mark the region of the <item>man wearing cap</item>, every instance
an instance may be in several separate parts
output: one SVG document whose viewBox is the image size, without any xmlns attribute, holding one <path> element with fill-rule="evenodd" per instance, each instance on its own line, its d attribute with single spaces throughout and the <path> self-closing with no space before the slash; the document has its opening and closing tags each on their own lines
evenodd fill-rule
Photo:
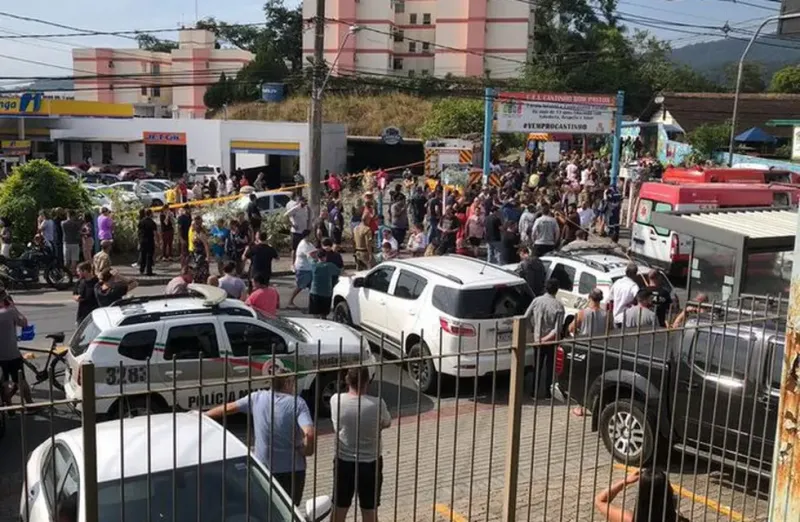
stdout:
<svg viewBox="0 0 800 522">
<path fill-rule="evenodd" d="M 102 240 L 100 243 L 101 249 L 98 253 L 94 255 L 92 262 L 93 271 L 96 276 L 107 270 L 111 269 L 110 253 L 112 245 L 112 240 Z"/>
<path fill-rule="evenodd" d="M 296 394 L 296 377 L 289 374 L 290 370 L 288 363 L 278 358 L 265 363 L 262 372 L 273 375 L 270 390 L 255 391 L 239 400 L 216 407 L 207 412 L 208 417 L 219 419 L 235 413 L 245 413 L 251 415 L 255 438 L 255 456 L 268 468 L 275 479 L 290 495 L 295 505 L 299 505 L 302 500 L 306 473 L 306 457 L 314 454 L 316 434 L 312 416 L 304 399 Z"/>
</svg>

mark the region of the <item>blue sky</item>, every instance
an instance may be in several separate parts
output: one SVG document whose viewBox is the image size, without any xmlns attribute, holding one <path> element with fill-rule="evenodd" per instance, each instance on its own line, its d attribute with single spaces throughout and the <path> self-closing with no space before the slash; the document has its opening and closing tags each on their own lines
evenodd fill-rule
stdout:
<svg viewBox="0 0 800 522">
<path fill-rule="evenodd" d="M 141 30 L 176 27 L 193 23 L 195 19 L 195 0 L 27 0 L 23 2 L 6 3 L 0 10 L 17 15 L 37 18 L 90 30 L 112 31 L 117 30 Z M 642 27 L 664 39 L 671 40 L 675 47 L 712 39 L 715 37 L 664 30 L 665 26 L 697 33 L 721 34 L 719 30 L 681 27 L 677 23 L 722 27 L 726 22 L 735 27 L 750 30 L 763 18 L 777 13 L 780 4 L 770 0 L 746 0 L 757 7 L 739 4 L 731 0 L 619 0 L 619 9 L 623 17 L 630 15 L 657 20 L 658 29 Z M 0 76 L 58 76 L 71 74 L 71 50 L 76 47 L 131 47 L 132 41 L 117 37 L 94 36 L 66 38 L 15 40 L 0 40 Z M 262 8 L 263 0 L 197 0 L 197 10 L 201 18 L 211 16 L 232 23 L 248 23 L 263 20 Z M 0 36 L 12 34 L 38 34 L 71 32 L 37 23 L 17 20 L 0 15 Z M 301 0 L 286 0 L 289 5 L 297 5 Z M 159 36 L 176 38 L 174 34 L 167 33 Z M 19 59 L 34 61 L 39 63 L 26 63 Z M 9 81 L 0 81 L 0 85 L 8 85 Z"/>
</svg>

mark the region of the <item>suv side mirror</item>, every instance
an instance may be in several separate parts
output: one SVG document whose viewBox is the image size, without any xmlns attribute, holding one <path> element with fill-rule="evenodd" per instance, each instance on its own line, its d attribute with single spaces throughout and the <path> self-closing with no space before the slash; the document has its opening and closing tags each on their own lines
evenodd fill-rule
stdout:
<svg viewBox="0 0 800 522">
<path fill-rule="evenodd" d="M 363 277 L 358 277 L 353 280 L 352 285 L 355 288 L 361 288 L 365 287 L 365 278 Z"/>
</svg>

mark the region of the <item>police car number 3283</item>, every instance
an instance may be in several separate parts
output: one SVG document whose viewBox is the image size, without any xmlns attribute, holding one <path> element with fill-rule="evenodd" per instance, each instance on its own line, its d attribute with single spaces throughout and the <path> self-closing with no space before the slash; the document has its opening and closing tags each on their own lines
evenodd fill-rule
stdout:
<svg viewBox="0 0 800 522">
<path fill-rule="evenodd" d="M 119 367 L 110 367 L 105 370 L 105 381 L 107 385 L 131 384 L 148 383 L 148 366 L 121 366 Z"/>
<path fill-rule="evenodd" d="M 295 389 L 309 400 L 320 398 L 320 415 L 328 415 L 329 399 L 341 381 L 336 372 L 338 367 L 354 363 L 368 365 L 374 374 L 373 358 L 367 344 L 353 328 L 330 321 L 298 317 L 291 318 L 264 316 L 240 301 L 228 299 L 224 290 L 206 285 L 190 285 L 188 296 L 145 296 L 126 299 L 116 305 L 95 310 L 79 326 L 69 344 L 64 387 L 66 398 L 77 401 L 77 408 L 82 408 L 82 364 L 93 364 L 96 369 L 96 413 L 114 416 L 150 408 L 154 411 L 170 408 L 189 409 L 206 408 L 247 395 L 252 391 L 269 386 L 269 382 L 259 377 L 268 373 L 273 358 L 292 372 L 299 372 Z"/>
</svg>

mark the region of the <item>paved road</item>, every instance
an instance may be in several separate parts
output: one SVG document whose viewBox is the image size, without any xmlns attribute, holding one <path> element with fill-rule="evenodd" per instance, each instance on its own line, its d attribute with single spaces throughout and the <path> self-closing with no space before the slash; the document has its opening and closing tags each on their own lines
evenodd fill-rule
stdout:
<svg viewBox="0 0 800 522">
<path fill-rule="evenodd" d="M 446 386 L 440 399 L 420 395 L 393 361 L 387 361 L 371 392 L 382 396 L 394 413 L 395 422 L 383 435 L 384 481 L 382 517 L 397 520 L 496 520 L 500 519 L 508 412 L 507 405 L 507 381 L 499 376 L 493 394 L 492 379 Z M 521 451 L 516 463 L 519 470 L 517 519 L 540 521 L 563 520 L 595 520 L 591 502 L 596 491 L 624 474 L 624 467 L 613 463 L 586 419 L 571 416 L 567 405 L 556 402 L 526 400 L 523 406 Z M 674 484 L 681 487 L 681 512 L 693 520 L 766 520 L 766 501 L 753 494 L 757 484 L 742 484 L 741 476 L 735 480 L 719 466 L 677 457 L 670 469 Z M 79 426 L 79 418 L 64 408 L 54 408 L 9 420 L 6 436 L 0 441 L 3 457 L 0 461 L 0 520 L 13 520 L 17 514 L 24 458 L 38 444 L 58 432 Z M 38 347 L 44 347 L 43 334 L 56 331 L 70 332 L 74 327 L 74 308 L 68 293 L 28 292 L 14 295 L 22 310 L 38 328 Z M 331 465 L 335 443 L 329 422 L 323 420 L 318 426 L 320 433 L 317 455 L 309 461 L 306 497 L 331 493 Z M 284 303 L 292 290 L 290 277 L 276 281 Z M 244 439 L 248 423 L 234 418 L 230 428 Z M 48 389 L 43 384 L 35 395 L 46 400 Z M 630 510 L 636 492 L 630 492 L 624 500 Z M 137 290 L 143 294 L 159 294 L 157 287 Z M 297 301 L 301 307 L 306 305 L 305 295 Z M 397 419 L 399 410 L 406 414 Z"/>
</svg>

